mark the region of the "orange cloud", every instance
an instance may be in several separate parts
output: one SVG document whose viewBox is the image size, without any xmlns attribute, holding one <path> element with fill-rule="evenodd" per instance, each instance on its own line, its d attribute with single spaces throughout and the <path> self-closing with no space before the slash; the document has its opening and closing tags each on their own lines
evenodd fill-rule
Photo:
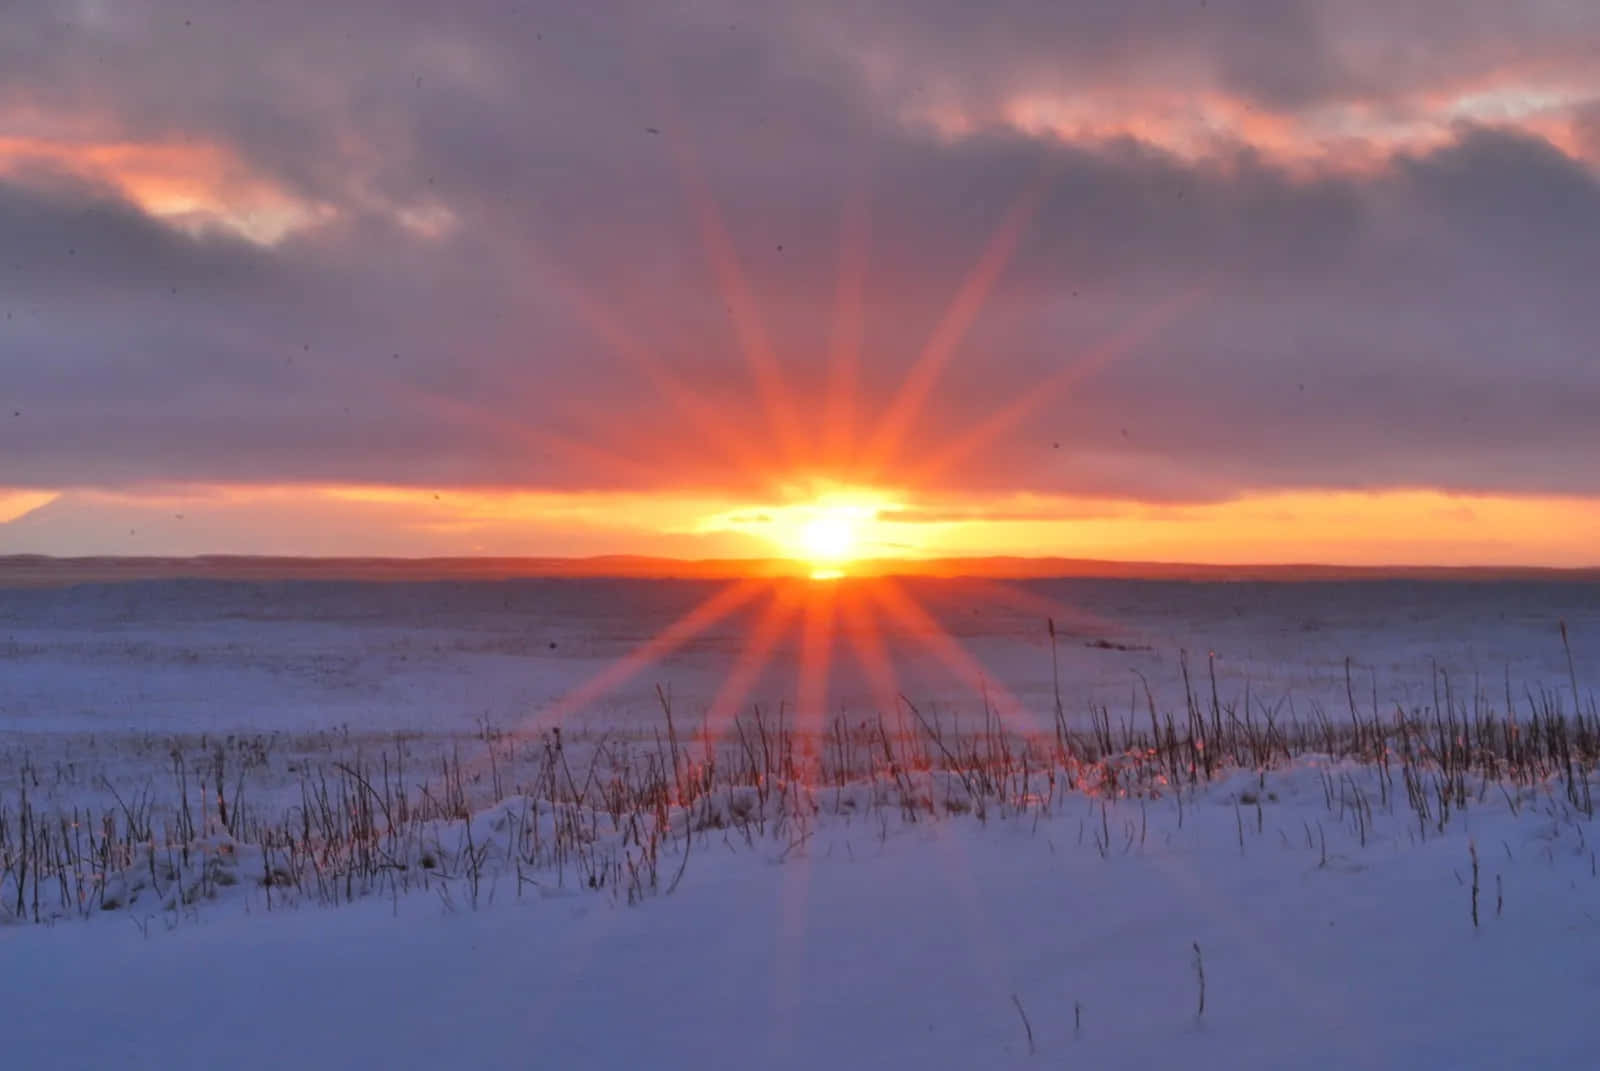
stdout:
<svg viewBox="0 0 1600 1071">
<path fill-rule="evenodd" d="M 55 500 L 57 493 L 48 491 L 13 490 L 0 489 L 0 526 L 25 516 Z"/>
<path fill-rule="evenodd" d="M 0 175 L 43 167 L 71 174 L 114 189 L 146 213 L 185 228 L 223 227 L 255 243 L 272 244 L 293 232 L 327 219 L 333 211 L 330 207 L 300 199 L 255 174 L 227 149 L 213 144 L 187 141 L 165 142 L 100 141 L 0 136 Z"/>
<path fill-rule="evenodd" d="M 1556 73 L 1501 70 L 1385 100 L 1331 99 L 1293 110 L 1274 110 L 1219 90 L 1159 86 L 1045 87 L 1016 89 L 995 103 L 963 100 L 951 94 L 913 108 L 902 116 L 953 141 L 999 125 L 1027 135 L 1086 145 L 1129 139 L 1153 146 L 1193 162 L 1244 145 L 1283 166 L 1309 165 L 1349 172 L 1371 169 L 1393 152 L 1426 152 L 1451 142 L 1461 122 L 1513 127 L 1547 139 L 1572 156 L 1585 155 L 1575 119 L 1584 105 L 1600 99 L 1600 82 Z"/>
</svg>

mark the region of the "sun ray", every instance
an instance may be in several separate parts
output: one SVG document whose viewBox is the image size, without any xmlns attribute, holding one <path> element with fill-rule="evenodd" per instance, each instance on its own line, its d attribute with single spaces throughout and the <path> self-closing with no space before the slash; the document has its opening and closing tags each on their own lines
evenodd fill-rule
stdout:
<svg viewBox="0 0 1600 1071">
<path fill-rule="evenodd" d="M 864 452 L 864 466 L 870 480 L 879 476 L 894 458 L 942 372 L 954 356 L 1016 248 L 1025 229 L 1049 192 L 1051 169 L 1045 169 L 1015 199 L 995 229 L 977 262 L 963 281 L 873 433 Z"/>
<path fill-rule="evenodd" d="M 865 274 L 870 245 L 870 222 L 867 191 L 858 187 L 846 200 L 842 211 L 839 260 L 829 352 L 827 393 L 824 410 L 820 456 L 824 467 L 831 471 L 842 471 L 848 468 L 855 430 L 860 352 L 864 334 Z"/>
<path fill-rule="evenodd" d="M 807 586 L 804 610 L 796 703 L 797 724 L 803 731 L 807 722 L 820 734 L 826 730 L 832 654 L 835 632 L 837 588 L 832 584 L 812 584 Z"/>
<path fill-rule="evenodd" d="M 785 1063 L 783 1050 L 788 1049 L 794 1026 L 792 1012 L 800 975 L 799 963 L 804 959 L 804 940 L 807 927 L 812 864 L 808 844 L 797 841 L 798 855 L 788 855 L 779 891 L 779 908 L 776 938 L 778 945 L 774 966 L 774 1027 L 772 1037 L 776 1050 L 766 1064 L 776 1066 Z"/>
<path fill-rule="evenodd" d="M 744 702 L 771 660 L 771 653 L 793 620 L 797 607 L 792 589 L 786 585 L 775 585 L 772 599 L 743 644 L 734 666 L 729 670 L 706 712 L 702 722 L 702 736 L 714 745 L 723 739 L 736 719 Z"/>
<path fill-rule="evenodd" d="M 807 587 L 802 628 L 795 724 L 803 735 L 808 725 L 819 736 L 826 732 L 827 723 L 824 708 L 827 702 L 831 653 L 834 636 L 836 587 L 831 584 L 812 584 Z M 777 960 L 779 1001 L 785 1000 L 785 991 L 794 988 L 790 974 L 808 926 L 809 898 L 812 864 L 808 846 L 801 843 L 798 858 L 790 856 L 781 885 L 779 927 L 780 951 Z"/>
<path fill-rule="evenodd" d="M 759 592 L 770 587 L 770 581 L 752 578 L 732 583 L 720 589 L 650 638 L 538 712 L 516 731 L 521 735 L 532 735 L 560 724 L 567 718 L 602 696 L 622 686 L 752 600 Z"/>
<path fill-rule="evenodd" d="M 910 631 L 913 637 L 940 660 L 977 693 L 983 694 L 994 706 L 1002 721 L 1010 720 L 1012 731 L 1023 731 L 1030 735 L 1042 733 L 1043 727 L 1037 717 L 1001 683 L 991 677 L 980 663 L 967 652 L 898 582 L 888 577 L 879 577 L 869 589 L 881 608 Z"/>
<path fill-rule="evenodd" d="M 360 378 L 353 373 L 330 369 L 320 373 L 324 378 L 342 380 L 366 393 L 381 392 L 396 400 L 444 411 L 454 418 L 477 427 L 484 427 L 512 443 L 525 454 L 547 449 L 599 465 L 621 478 L 637 480 L 658 475 L 659 467 L 605 448 L 588 443 L 548 428 L 531 426 L 497 414 L 493 411 L 435 391 L 421 388 L 392 378 Z"/>
<path fill-rule="evenodd" d="M 1095 615 L 1042 595 L 1009 581 L 971 578 L 961 581 L 965 585 L 993 601 L 1037 618 L 1040 630 L 1045 629 L 1047 621 L 1054 622 L 1057 627 L 1070 634 L 1091 633 L 1098 635 L 1125 635 L 1128 631 L 1126 627 L 1110 619 Z"/>
<path fill-rule="evenodd" d="M 1004 434 L 1012 430 L 1067 389 L 1118 359 L 1159 332 L 1197 299 L 1201 291 L 1197 287 L 1165 302 L 1139 323 L 1101 345 L 1080 355 L 1040 383 L 1032 385 L 1012 403 L 981 421 L 910 471 L 905 478 L 911 486 L 926 486 L 943 476 L 949 468 L 987 446 Z"/>
<path fill-rule="evenodd" d="M 869 603 L 862 597 L 861 587 L 878 581 L 865 580 L 846 585 L 841 596 L 840 607 L 843 629 L 857 663 L 865 672 L 878 715 L 885 715 L 897 709 L 901 690 L 897 675 L 884 643 L 880 624 Z"/>
<path fill-rule="evenodd" d="M 974 925 L 973 937 L 969 941 L 975 966 L 990 980 L 998 976 L 993 958 L 986 953 L 992 928 L 978 898 L 970 857 L 964 841 L 955 835 L 949 823 L 932 823 L 935 843 L 946 858 L 949 886 L 957 892 Z M 858 661 L 866 671 L 877 696 L 887 695 L 886 709 L 899 710 L 901 689 L 891 660 L 884 645 L 881 626 L 869 603 L 860 599 L 841 600 L 841 614 L 851 619 L 848 633 Z M 877 584 L 881 581 L 873 580 L 864 583 Z"/>
<path fill-rule="evenodd" d="M 713 194 L 702 177 L 691 146 L 679 131 L 683 125 L 680 121 L 666 139 L 683 192 L 696 219 L 702 247 L 716 277 L 718 290 L 732 323 L 738 347 L 753 378 L 762 409 L 773 430 L 783 464 L 790 469 L 797 467 L 803 455 L 803 436 L 772 342 L 769 338 L 742 265 Z"/>
<path fill-rule="evenodd" d="M 323 385 L 348 388 L 361 397 L 378 391 L 396 401 L 444 411 L 465 423 L 490 428 L 528 453 L 545 448 L 600 465 L 620 478 L 635 479 L 658 471 L 658 467 L 619 453 L 546 428 L 537 428 L 499 415 L 493 411 L 432 389 L 423 388 L 388 374 L 372 375 L 332 362 L 324 362 L 318 366 L 316 374 Z"/>
<path fill-rule="evenodd" d="M 540 257 L 539 269 L 589 329 L 616 353 L 647 378 L 651 384 L 685 420 L 687 424 L 713 443 L 727 460 L 756 485 L 770 480 L 770 459 L 715 409 L 704 402 L 670 370 L 667 364 L 636 338 L 602 303 L 591 297 L 584 287 L 556 266 Z"/>
</svg>

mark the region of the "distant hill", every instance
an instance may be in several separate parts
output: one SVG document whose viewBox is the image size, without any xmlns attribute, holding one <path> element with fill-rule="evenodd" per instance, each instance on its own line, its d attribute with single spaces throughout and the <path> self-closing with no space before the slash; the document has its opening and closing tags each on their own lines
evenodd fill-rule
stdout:
<svg viewBox="0 0 1600 1071">
<path fill-rule="evenodd" d="M 683 560 L 641 556 L 611 556 L 580 558 L 317 558 L 208 555 L 197 557 L 100 557 L 68 558 L 24 555 L 0 557 L 0 588 L 165 579 L 422 581 L 437 580 L 486 580 L 525 577 L 722 579 L 748 577 L 806 577 L 811 569 L 806 563 L 783 559 Z M 986 557 L 970 558 L 863 560 L 847 567 L 849 576 L 919 576 L 1015 579 L 1068 577 L 1208 581 L 1316 581 L 1378 579 L 1500 580 L 1550 580 L 1600 583 L 1600 568 L 1369 566 L 1305 564 L 1228 565 L 1114 561 L 1049 557 Z"/>
</svg>

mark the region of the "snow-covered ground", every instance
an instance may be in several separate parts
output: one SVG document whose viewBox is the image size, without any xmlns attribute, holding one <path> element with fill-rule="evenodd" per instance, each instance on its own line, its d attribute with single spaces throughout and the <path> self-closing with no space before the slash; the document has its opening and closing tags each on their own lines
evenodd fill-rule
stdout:
<svg viewBox="0 0 1600 1071">
<path fill-rule="evenodd" d="M 1141 778 L 1106 796 L 1101 767 L 1046 768 L 1009 755 L 988 803 L 955 775 L 914 769 L 943 760 L 896 709 L 890 757 L 874 757 L 883 686 L 859 659 L 840 585 L 780 584 L 602 694 L 581 686 L 720 590 L 705 582 L 557 580 L 478 584 L 150 583 L 0 591 L 0 822 L 60 823 L 56 852 L 82 860 L 17 894 L 15 832 L 0 891 L 0 1005 L 10 1010 L 0 1057 L 5 1067 L 801 1067 L 1146 1066 L 1179 1060 L 1203 1067 L 1581 1067 L 1598 1059 L 1600 911 L 1589 769 L 1491 777 L 1494 764 L 1472 759 L 1450 804 L 1432 730 L 1393 744 L 1390 769 L 1308 753 L 1177 787 L 1148 754 Z M 1088 733 L 1094 707 L 1143 732 L 1146 698 L 1185 725 L 1184 650 L 1201 709 L 1217 708 L 1249 720 L 1347 718 L 1352 691 L 1359 717 L 1390 724 L 1397 709 L 1431 718 L 1436 694 L 1461 715 L 1468 751 L 1511 747 L 1466 719 L 1538 712 L 1589 710 L 1600 669 L 1600 586 L 1511 583 L 1222 584 L 905 581 L 929 619 L 876 618 L 897 688 L 977 758 L 986 689 L 1049 727 L 1055 698 L 1049 616 L 1067 723 Z M 726 754 L 695 803 L 650 802 L 666 753 L 656 686 L 670 689 L 685 748 L 780 599 L 795 613 L 743 698 L 799 732 L 854 725 L 848 784 L 788 783 L 751 750 Z M 390 782 L 439 816 L 394 820 Z M 108 814 L 120 831 L 99 863 L 89 845 Z M 838 624 L 821 657 L 804 624 L 821 617 Z M 583 817 L 546 799 L 595 787 Z M 827 691 L 805 690 L 801 664 L 828 664 Z M 404 836 L 349 836 L 362 822 L 406 827 Z M 797 745 L 826 768 L 832 739 Z M 588 889 L 582 875 L 602 857 L 611 877 Z M 174 832 L 183 800 L 197 832 Z M 932 624 L 972 660 L 958 665 Z M 617 813 L 597 801 L 610 776 Z M 747 784 L 730 763 L 751 754 Z"/>
<path fill-rule="evenodd" d="M 1425 842 L 1405 815 L 1377 813 L 1361 847 L 1352 815 L 1326 806 L 1319 771 L 1305 767 L 1268 777 L 1260 820 L 1253 804 L 1236 811 L 1238 781 L 1189 800 L 1181 825 L 1172 799 L 1110 806 L 1111 850 L 1097 848 L 1098 807 L 1082 801 L 1043 821 L 960 818 L 921 823 L 831 822 L 796 851 L 772 840 L 726 848 L 715 835 L 701 842 L 678 891 L 631 908 L 586 891 L 544 895 L 499 883 L 492 906 L 447 908 L 437 895 L 369 899 L 346 908 L 267 911 L 260 889 L 230 906 L 138 924 L 111 915 L 49 928 L 0 928 L 0 1001 L 9 1010 L 5 1058 L 9 1067 L 340 1067 L 587 1068 L 878 1067 L 1573 1068 L 1593 1065 L 1600 1040 L 1592 1013 L 1600 993 L 1600 879 L 1595 878 L 1592 824 L 1531 791 L 1515 816 L 1498 793 Z M 1480 856 L 1479 926 L 1471 922 L 1471 844 Z"/>
</svg>

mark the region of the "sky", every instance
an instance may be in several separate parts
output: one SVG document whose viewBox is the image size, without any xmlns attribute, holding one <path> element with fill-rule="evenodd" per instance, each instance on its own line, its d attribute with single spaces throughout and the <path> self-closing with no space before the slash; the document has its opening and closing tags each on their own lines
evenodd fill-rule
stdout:
<svg viewBox="0 0 1600 1071">
<path fill-rule="evenodd" d="M 1046 554 L 1165 560 L 1594 565 L 1600 495 L 1600 12 L 1590 0 L 1173 0 L 754 4 L 724 0 L 661 3 L 0 0 L 0 554 L 743 555 L 801 552 L 817 515 L 847 518 L 858 554 Z"/>
</svg>

